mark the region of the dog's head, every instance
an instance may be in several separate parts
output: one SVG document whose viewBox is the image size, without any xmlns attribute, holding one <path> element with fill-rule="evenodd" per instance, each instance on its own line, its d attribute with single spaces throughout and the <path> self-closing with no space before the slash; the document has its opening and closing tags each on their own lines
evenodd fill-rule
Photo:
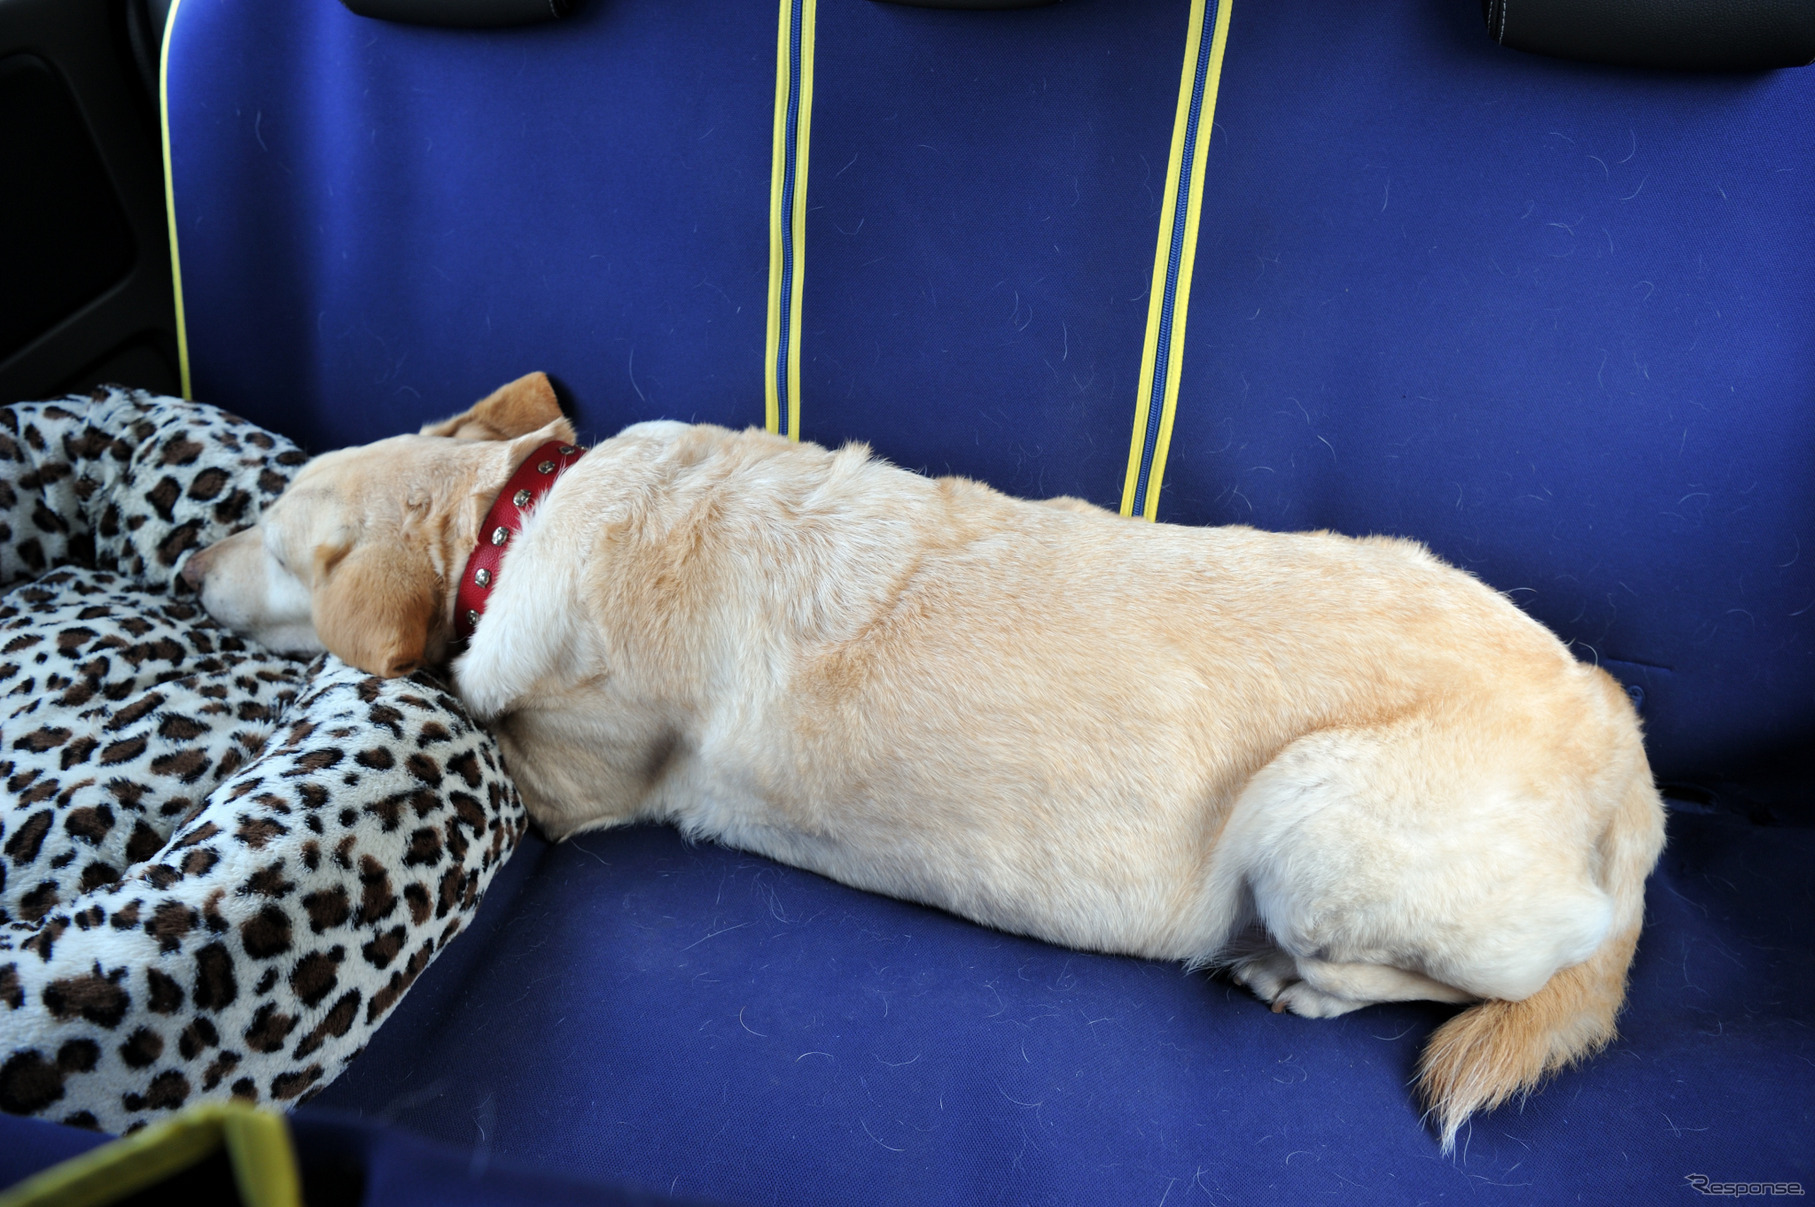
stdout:
<svg viewBox="0 0 1815 1207">
<path fill-rule="evenodd" d="M 272 649 L 300 653 L 328 651 L 370 673 L 392 678 L 443 659 L 452 639 L 453 589 L 492 498 L 520 460 L 542 442 L 575 440 L 546 376 L 536 372 L 510 383 L 458 416 L 423 427 L 421 432 L 322 455 L 310 461 L 256 525 L 190 556 L 181 576 L 198 591 L 204 608 L 222 623 Z"/>
</svg>

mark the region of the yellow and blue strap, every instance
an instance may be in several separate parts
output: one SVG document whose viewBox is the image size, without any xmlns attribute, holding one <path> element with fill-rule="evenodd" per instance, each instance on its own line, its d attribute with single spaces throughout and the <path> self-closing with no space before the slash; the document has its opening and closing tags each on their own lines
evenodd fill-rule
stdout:
<svg viewBox="0 0 1815 1207">
<path fill-rule="evenodd" d="M 1154 520 L 1172 431 L 1182 367 L 1187 310 L 1196 249 L 1206 161 L 1230 17 L 1231 0 L 1214 0 L 1214 26 L 1210 38 L 1205 37 L 1207 0 L 1192 0 L 1150 296 L 1150 301 L 1131 442 L 1120 513 Z"/>
<path fill-rule="evenodd" d="M 161 41 L 159 68 L 159 107 L 166 207 L 174 300 L 175 333 L 178 352 L 181 396 L 185 399 L 193 399 L 183 299 L 182 277 L 178 249 L 178 231 L 174 198 L 168 94 L 169 61 L 172 33 L 175 28 L 181 0 L 172 0 L 166 18 Z"/>
<path fill-rule="evenodd" d="M 767 429 L 798 441 L 800 428 L 800 339 L 809 141 L 812 101 L 815 0 L 780 0 L 770 214 L 770 255 L 765 388 Z"/>
</svg>

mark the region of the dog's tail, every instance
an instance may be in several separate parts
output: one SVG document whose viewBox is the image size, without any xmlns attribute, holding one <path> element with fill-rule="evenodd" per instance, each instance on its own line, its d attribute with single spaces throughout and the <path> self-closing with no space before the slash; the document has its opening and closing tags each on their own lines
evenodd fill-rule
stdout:
<svg viewBox="0 0 1815 1207">
<path fill-rule="evenodd" d="M 1443 1152 L 1451 1151 L 1458 1128 L 1476 1111 L 1492 1108 L 1535 1087 L 1546 1075 L 1596 1052 L 1615 1037 L 1615 1019 L 1623 1003 L 1629 969 L 1642 922 L 1644 884 L 1664 841 L 1662 804 L 1643 756 L 1599 843 L 1602 885 L 1614 901 L 1614 917 L 1602 945 L 1584 962 L 1559 970 L 1535 993 L 1522 1001 L 1486 1000 L 1451 1019 L 1431 1036 L 1419 1064 L 1420 1092 L 1441 1133 Z"/>
</svg>

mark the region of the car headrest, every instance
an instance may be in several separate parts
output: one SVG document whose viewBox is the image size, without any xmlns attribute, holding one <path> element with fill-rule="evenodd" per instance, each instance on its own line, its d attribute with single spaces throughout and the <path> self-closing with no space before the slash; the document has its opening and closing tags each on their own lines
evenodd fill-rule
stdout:
<svg viewBox="0 0 1815 1207">
<path fill-rule="evenodd" d="M 412 24 L 454 27 L 496 27 L 520 25 L 564 18 L 574 9 L 575 0 L 341 0 L 347 9 L 363 17 Z"/>
<path fill-rule="evenodd" d="M 1502 45 L 1529 52 L 1609 64 L 1697 71 L 1751 71 L 1807 65 L 1815 60 L 1815 4 L 1805 0 L 1481 0 L 1489 34 Z"/>
</svg>

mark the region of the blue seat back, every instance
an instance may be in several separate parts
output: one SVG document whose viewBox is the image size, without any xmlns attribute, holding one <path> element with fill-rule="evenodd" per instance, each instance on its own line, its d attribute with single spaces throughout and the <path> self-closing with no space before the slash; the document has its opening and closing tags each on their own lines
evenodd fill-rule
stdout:
<svg viewBox="0 0 1815 1207">
<path fill-rule="evenodd" d="M 1753 76 L 1669 75 L 1553 61 L 1496 48 L 1467 1 L 1250 0 L 1234 10 L 1209 155 L 1175 426 L 1158 505 L 1161 520 L 1411 535 L 1504 591 L 1641 697 L 1656 770 L 1680 791 L 1806 823 L 1815 729 L 1815 107 L 1815 70 Z M 567 21 L 505 31 L 434 30 L 367 21 L 325 0 L 182 0 L 169 38 L 168 117 L 192 391 L 322 450 L 415 427 L 530 369 L 547 369 L 568 387 L 591 436 L 657 415 L 741 426 L 762 422 L 777 11 L 774 4 L 592 0 Z M 818 3 L 801 313 L 801 435 L 830 444 L 859 438 L 909 468 L 975 476 L 1019 495 L 1075 494 L 1114 507 L 1122 495 L 1189 5 L 1183 0 L 1082 0 L 1016 13 L 954 13 L 851 0 Z"/>
</svg>

